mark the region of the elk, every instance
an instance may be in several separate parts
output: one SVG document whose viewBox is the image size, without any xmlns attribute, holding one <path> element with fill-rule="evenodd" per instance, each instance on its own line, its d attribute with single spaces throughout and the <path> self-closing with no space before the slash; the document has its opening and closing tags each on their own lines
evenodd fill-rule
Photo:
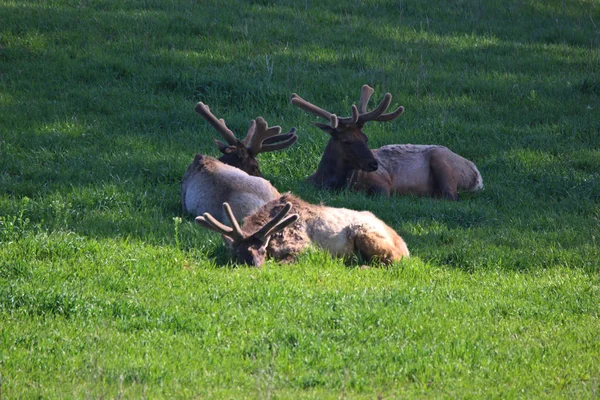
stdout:
<svg viewBox="0 0 600 400">
<path fill-rule="evenodd" d="M 196 112 L 202 116 L 222 137 L 227 143 L 213 139 L 218 148 L 223 154 L 219 159 L 222 162 L 240 169 L 253 176 L 264 177 L 260 171 L 256 157 L 259 153 L 270 152 L 284 149 L 293 145 L 298 139 L 295 128 L 291 128 L 288 133 L 281 134 L 281 127 L 277 126 L 266 129 L 266 123 L 262 117 L 252 120 L 245 138 L 241 140 L 237 139 L 233 132 L 227 128 L 224 119 L 217 119 L 206 105 L 199 101 L 195 108 Z"/>
<path fill-rule="evenodd" d="M 300 252 L 311 245 L 315 245 L 326 250 L 335 257 L 345 257 L 356 253 L 368 260 L 378 260 L 384 263 L 389 263 L 409 256 L 409 251 L 403 239 L 391 228 L 370 212 L 315 205 L 306 202 L 290 193 L 286 193 L 269 202 L 244 219 L 242 227 L 238 225 L 236 217 L 229 204 L 223 203 L 223 211 L 232 226 L 228 226 L 221 223 L 209 213 L 196 217 L 196 222 L 206 228 L 220 233 L 226 244 L 231 250 L 236 261 L 255 266 L 261 266 L 267 257 L 284 262 L 292 262 Z M 288 216 L 289 211 L 294 208 L 294 214 Z"/>
<path fill-rule="evenodd" d="M 227 127 L 223 119 L 218 120 L 203 103 L 198 103 L 195 110 L 206 119 L 225 139 L 229 146 L 217 140 L 214 141 L 224 154 L 218 159 L 198 153 L 187 169 L 181 183 L 181 201 L 184 212 L 197 216 L 207 212 L 212 213 L 217 219 L 224 221 L 225 216 L 221 210 L 222 202 L 229 202 L 238 216 L 242 218 L 269 201 L 281 195 L 261 174 L 255 156 L 262 152 L 273 151 L 290 147 L 297 139 L 294 127 L 287 134 L 280 134 L 281 128 L 277 126 L 269 128 L 265 120 L 260 117 L 252 121 L 246 137 L 240 142 Z"/>
<path fill-rule="evenodd" d="M 379 106 L 367 113 L 367 105 L 374 91 L 370 86 L 363 85 L 358 107 L 352 105 L 352 117 L 339 118 L 335 115 L 310 103 L 294 93 L 291 97 L 291 103 L 310 113 L 328 120 L 329 124 L 314 122 L 314 125 L 331 135 L 316 172 L 307 179 L 319 189 L 339 189 L 348 188 L 373 194 L 388 196 L 392 194 L 411 194 L 457 200 L 459 191 L 477 191 L 483 188 L 482 178 L 475 164 L 443 146 L 437 145 L 419 145 L 405 144 L 387 145 L 371 151 L 367 144 L 369 139 L 363 131 L 364 125 L 370 121 L 391 121 L 399 117 L 404 111 L 404 107 L 400 106 L 393 112 L 385 113 L 391 103 L 391 94 L 387 92 Z"/>
</svg>

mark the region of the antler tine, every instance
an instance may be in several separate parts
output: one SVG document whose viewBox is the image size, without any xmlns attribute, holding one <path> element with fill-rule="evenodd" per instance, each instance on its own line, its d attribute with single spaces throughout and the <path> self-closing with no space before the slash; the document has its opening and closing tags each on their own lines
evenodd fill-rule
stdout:
<svg viewBox="0 0 600 400">
<path fill-rule="evenodd" d="M 366 111 L 368 103 L 374 91 L 375 90 L 366 84 L 362 86 L 361 93 L 358 110 L 361 114 L 364 114 L 368 111 Z"/>
<path fill-rule="evenodd" d="M 352 111 L 352 116 L 347 118 L 338 118 L 339 122 L 340 123 L 344 125 L 356 124 L 359 120 L 360 114 L 359 116 L 359 111 L 356 105 L 352 105 L 351 109 Z"/>
<path fill-rule="evenodd" d="M 276 126 L 269 128 L 267 122 L 261 117 L 256 118 L 256 127 L 252 133 L 244 139 L 244 143 L 248 148 L 252 154 L 256 155 L 260 153 L 265 151 L 262 146 L 264 141 L 268 138 L 275 137 L 280 134 L 281 130 L 281 126 Z"/>
<path fill-rule="evenodd" d="M 304 110 L 308 112 L 323 118 L 330 120 L 332 114 L 329 112 L 301 98 L 301 97 L 294 93 L 291 96 L 291 103 Z"/>
<path fill-rule="evenodd" d="M 370 112 L 360 115 L 358 121 L 360 123 L 364 123 L 370 121 L 375 120 L 379 117 L 386 111 L 389 106 L 391 102 L 392 97 L 390 93 L 386 93 L 383 99 L 377 108 Z"/>
<path fill-rule="evenodd" d="M 195 219 L 196 222 L 206 228 L 222 234 L 229 235 L 234 231 L 225 225 L 222 224 L 213 217 L 210 213 L 206 213 L 201 216 L 197 216 Z"/>
<path fill-rule="evenodd" d="M 297 214 L 293 214 L 289 216 L 288 216 L 282 220 L 274 227 L 265 234 L 264 237 L 268 237 L 284 229 L 290 225 L 294 223 L 299 219 L 299 215 Z"/>
<path fill-rule="evenodd" d="M 289 132 L 271 137 L 267 138 L 263 141 L 263 145 L 268 144 L 273 144 L 291 139 L 292 137 L 297 136 L 295 127 L 292 127 Z"/>
<path fill-rule="evenodd" d="M 243 235 L 240 236 L 235 230 L 221 223 L 217 220 L 209 213 L 204 213 L 203 216 L 198 216 L 194 219 L 197 223 L 206 228 L 214 231 L 223 235 L 230 237 L 236 243 L 243 240 Z"/>
<path fill-rule="evenodd" d="M 334 129 L 336 129 L 338 126 L 338 119 L 337 115 L 333 114 L 331 114 L 330 119 L 330 126 Z"/>
<path fill-rule="evenodd" d="M 255 131 L 250 141 L 250 150 L 255 154 L 261 153 L 261 147 L 262 143 L 266 138 L 273 137 L 281 133 L 281 126 L 268 127 L 268 123 L 261 117 L 258 117 Z"/>
<path fill-rule="evenodd" d="M 405 107 L 401 106 L 393 112 L 382 115 L 374 120 L 378 121 L 390 121 L 395 119 L 399 117 L 404 111 L 404 108 Z"/>
<path fill-rule="evenodd" d="M 195 106 L 195 111 L 201 115 L 208 123 L 212 125 L 214 129 L 218 131 L 228 144 L 233 145 L 237 145 L 237 139 L 231 130 L 227 128 L 224 119 L 217 119 L 211 112 L 208 106 L 201 102 L 200 102 Z"/>
<path fill-rule="evenodd" d="M 292 208 L 292 204 L 289 202 L 287 202 L 284 207 L 280 210 L 278 214 L 269 221 L 261 228 L 256 232 L 253 235 L 256 239 L 261 240 L 270 235 L 286 227 L 290 224 L 294 222 L 298 219 L 298 215 L 295 214 L 289 217 L 282 221 L 282 220 L 290 210 Z"/>
<path fill-rule="evenodd" d="M 262 143 L 260 148 L 260 152 L 270 152 L 279 150 L 287 148 L 291 146 L 298 140 L 298 136 L 295 134 L 296 130 L 295 128 L 291 128 L 291 130 L 287 133 L 278 135 L 265 139 Z"/>
<path fill-rule="evenodd" d="M 244 235 L 236 219 L 230 206 L 227 202 L 223 202 L 223 208 L 232 226 L 232 230 L 236 235 L 242 239 L 244 238 Z"/>
<path fill-rule="evenodd" d="M 247 148 L 250 144 L 250 142 L 252 139 L 256 130 L 256 120 L 252 120 L 248 130 L 245 137 L 242 141 L 242 142 Z"/>
</svg>

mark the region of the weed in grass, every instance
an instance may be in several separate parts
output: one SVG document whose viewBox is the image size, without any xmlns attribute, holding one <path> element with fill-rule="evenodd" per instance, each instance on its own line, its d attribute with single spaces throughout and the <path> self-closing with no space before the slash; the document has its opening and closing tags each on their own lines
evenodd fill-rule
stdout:
<svg viewBox="0 0 600 400">
<path fill-rule="evenodd" d="M 30 200 L 29 198 L 25 197 L 21 201 L 20 208 L 17 215 L 9 216 L 0 216 L 0 243 L 18 239 L 28 231 L 28 226 L 30 223 L 30 219 L 24 216 L 25 213 Z"/>
</svg>

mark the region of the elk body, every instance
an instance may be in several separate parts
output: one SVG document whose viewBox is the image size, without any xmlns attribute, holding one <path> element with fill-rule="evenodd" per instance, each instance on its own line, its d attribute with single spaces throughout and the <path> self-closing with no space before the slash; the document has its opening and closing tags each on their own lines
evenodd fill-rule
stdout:
<svg viewBox="0 0 600 400">
<path fill-rule="evenodd" d="M 408 144 L 388 145 L 372 151 L 368 147 L 368 138 L 362 130 L 365 124 L 370 121 L 392 121 L 403 113 L 405 107 L 401 107 L 390 113 L 385 113 L 391 102 L 391 94 L 387 93 L 377 108 L 367 113 L 367 105 L 373 92 L 371 87 L 363 85 L 358 107 L 352 104 L 352 117 L 339 118 L 335 115 L 308 102 L 294 93 L 291 97 L 291 103 L 310 113 L 329 120 L 329 124 L 313 123 L 331 136 L 316 172 L 307 179 L 317 187 L 323 189 L 331 189 L 352 188 L 374 194 L 380 194 L 388 196 L 392 194 L 413 194 L 421 196 L 431 196 L 457 200 L 459 191 L 476 191 L 483 188 L 482 178 L 475 164 L 443 146 L 433 145 L 412 145 Z"/>
<path fill-rule="evenodd" d="M 196 222 L 205 227 L 220 233 L 237 261 L 256 266 L 262 265 L 267 257 L 286 262 L 293 261 L 300 251 L 312 245 L 325 249 L 337 258 L 357 254 L 369 260 L 374 259 L 389 263 L 410 255 L 404 240 L 391 228 L 370 212 L 315 205 L 306 202 L 290 193 L 286 193 L 278 198 L 267 203 L 244 219 L 242 227 L 238 225 L 236 217 L 227 203 L 223 204 L 224 212 L 230 221 L 231 227 L 220 223 L 209 213 L 197 217 Z M 286 216 L 292 208 L 295 214 Z"/>
<path fill-rule="evenodd" d="M 198 153 L 187 169 L 181 183 L 181 201 L 184 212 L 197 216 L 209 212 L 222 222 L 226 219 L 221 207 L 224 202 L 229 202 L 238 217 L 242 218 L 269 201 L 281 195 L 267 180 L 263 179 L 255 157 L 262 152 L 279 150 L 291 146 L 297 139 L 294 128 L 285 134 L 281 134 L 281 128 L 277 126 L 269 128 L 263 118 L 259 117 L 252 123 L 244 140 L 238 140 L 226 126 L 224 120 L 218 120 L 203 103 L 198 103 L 196 110 L 224 137 L 228 144 L 215 140 L 223 155 L 218 159 Z"/>
</svg>

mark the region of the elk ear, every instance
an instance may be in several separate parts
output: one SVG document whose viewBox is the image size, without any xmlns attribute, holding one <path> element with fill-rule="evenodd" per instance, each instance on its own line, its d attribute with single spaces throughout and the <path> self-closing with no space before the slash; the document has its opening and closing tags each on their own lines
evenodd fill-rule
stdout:
<svg viewBox="0 0 600 400">
<path fill-rule="evenodd" d="M 218 148 L 222 153 L 226 154 L 227 148 L 230 147 L 226 144 L 214 138 L 213 137 L 214 142 Z"/>
<path fill-rule="evenodd" d="M 325 124 L 316 122 L 313 122 L 314 125 L 322 130 L 327 133 L 331 135 L 338 131 L 336 129 L 331 127 L 329 124 Z"/>
</svg>

